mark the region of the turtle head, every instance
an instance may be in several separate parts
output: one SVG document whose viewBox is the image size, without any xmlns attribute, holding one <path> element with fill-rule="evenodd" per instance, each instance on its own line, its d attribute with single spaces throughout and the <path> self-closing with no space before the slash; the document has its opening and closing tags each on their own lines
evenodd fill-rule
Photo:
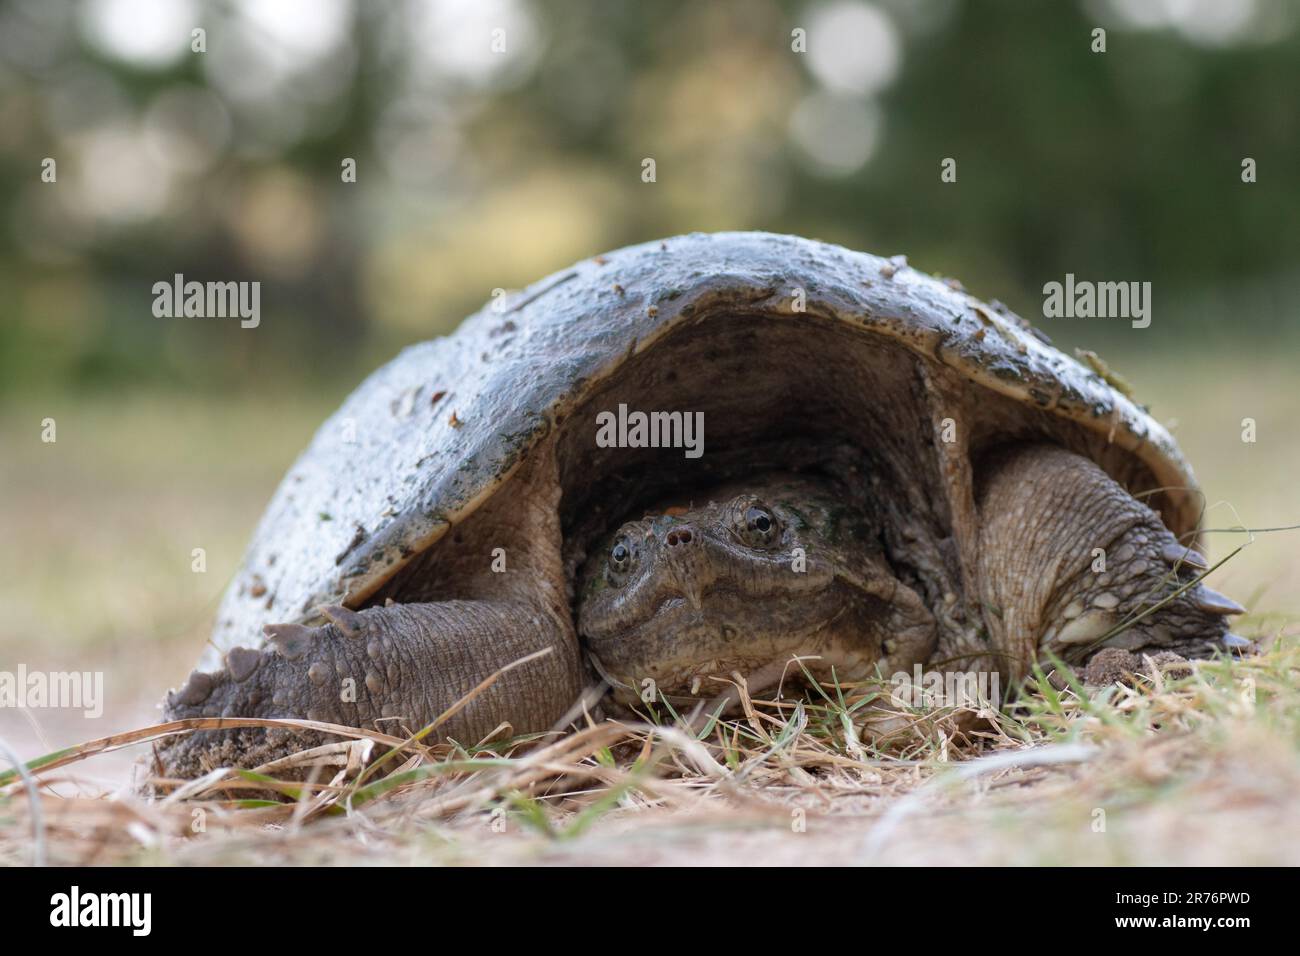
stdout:
<svg viewBox="0 0 1300 956">
<path fill-rule="evenodd" d="M 623 693 L 710 698 L 722 692 L 737 671 L 751 684 L 775 684 L 784 669 L 798 676 L 802 667 L 788 664 L 792 656 L 809 656 L 808 670 L 852 679 L 870 676 L 881 657 L 890 597 L 898 586 L 881 559 L 866 519 L 848 506 L 832 485 L 804 477 L 778 475 L 713 489 L 705 506 L 669 507 L 622 525 L 590 552 L 580 580 L 579 628 L 601 670 Z"/>
</svg>

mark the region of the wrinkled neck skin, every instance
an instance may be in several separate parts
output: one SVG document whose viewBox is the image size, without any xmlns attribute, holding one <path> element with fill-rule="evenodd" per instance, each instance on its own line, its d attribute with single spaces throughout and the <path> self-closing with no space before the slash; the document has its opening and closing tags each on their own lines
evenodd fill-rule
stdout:
<svg viewBox="0 0 1300 956">
<path fill-rule="evenodd" d="M 917 595 L 895 577 L 881 551 L 879 531 L 830 480 L 773 472 L 708 490 L 700 500 L 663 502 L 644 517 L 621 525 L 591 550 L 579 579 L 579 628 L 598 669 L 614 687 L 616 700 L 628 704 L 664 697 L 675 703 L 724 695 L 737 675 L 745 679 L 751 694 L 797 683 L 805 667 L 817 680 L 849 682 L 889 676 L 927 658 L 936 640 L 935 622 Z"/>
</svg>

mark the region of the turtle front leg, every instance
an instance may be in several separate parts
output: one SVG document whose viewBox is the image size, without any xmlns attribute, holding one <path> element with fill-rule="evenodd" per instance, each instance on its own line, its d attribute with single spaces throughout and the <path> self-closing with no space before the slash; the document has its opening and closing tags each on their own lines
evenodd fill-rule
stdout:
<svg viewBox="0 0 1300 956">
<path fill-rule="evenodd" d="M 582 692 L 583 675 L 577 642 L 570 623 L 550 611 L 529 604 L 480 601 L 449 601 L 370 608 L 355 612 L 337 607 L 321 609 L 331 622 L 317 627 L 289 624 L 268 626 L 265 649 L 233 648 L 226 656 L 224 669 L 212 674 L 195 671 L 181 688 L 169 694 L 164 707 L 166 720 L 196 717 L 300 718 L 402 735 L 426 727 L 500 668 L 540 651 L 549 652 L 508 671 L 438 728 L 437 737 L 474 743 L 506 720 L 517 734 L 546 730 L 561 718 Z M 311 744 L 293 732 L 242 728 L 199 732 L 166 740 L 157 750 L 164 770 L 170 776 L 193 777 L 217 766 L 252 766 Z"/>
<path fill-rule="evenodd" d="M 1085 665 L 1088 682 L 1108 682 L 1120 674 L 1141 672 L 1144 654 L 1162 665 L 1181 658 L 1206 657 L 1244 641 L 1228 633 L 1226 618 L 1245 609 L 1201 583 L 1187 585 L 1208 567 L 1203 557 L 1178 542 L 1152 510 L 1134 498 L 1090 460 L 1055 446 L 1028 444 L 1001 449 L 981 464 L 976 494 L 980 523 L 980 590 L 986 618 L 996 647 L 1009 656 L 1011 677 L 1018 679 L 1041 652 L 1049 651 L 1073 666 Z"/>
</svg>

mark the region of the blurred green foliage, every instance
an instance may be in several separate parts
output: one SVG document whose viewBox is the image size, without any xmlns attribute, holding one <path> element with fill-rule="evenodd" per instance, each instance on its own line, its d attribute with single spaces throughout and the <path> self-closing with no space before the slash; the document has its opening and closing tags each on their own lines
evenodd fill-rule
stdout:
<svg viewBox="0 0 1300 956">
<path fill-rule="evenodd" d="M 1064 343 L 1169 353 L 1227 339 L 1246 352 L 1273 348 L 1300 300 L 1300 5 L 1288 0 L 906 0 L 718 3 L 491 0 L 204 2 L 197 0 L 8 0 L 0 19 L 0 390 L 121 387 L 135 383 L 224 390 L 250 383 L 332 381 L 338 394 L 400 345 L 446 332 L 499 288 L 519 287 L 579 258 L 625 244 L 693 230 L 763 229 L 814 236 L 885 255 L 905 253 L 919 269 L 962 277 L 972 292 L 1006 301 Z M 1041 318 L 1041 286 L 1070 272 L 1084 278 L 1153 282 L 1153 327 Z M 260 280 L 262 325 L 246 331 L 234 320 L 155 319 L 150 287 L 179 273 L 193 280 Z M 957 182 L 940 182 L 943 158 L 957 159 Z M 1242 158 L 1258 163 L 1258 183 L 1242 183 Z M 357 182 L 342 182 L 341 162 L 356 159 Z M 46 157 L 57 161 L 57 182 L 41 181 Z M 1094 28 L 1106 29 L 1106 52 L 1092 52 Z M 656 160 L 656 182 L 641 181 L 644 158 Z"/>
</svg>

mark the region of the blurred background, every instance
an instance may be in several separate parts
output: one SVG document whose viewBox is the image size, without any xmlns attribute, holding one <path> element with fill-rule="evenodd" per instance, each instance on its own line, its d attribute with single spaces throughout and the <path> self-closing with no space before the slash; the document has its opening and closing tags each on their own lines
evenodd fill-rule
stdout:
<svg viewBox="0 0 1300 956">
<path fill-rule="evenodd" d="M 884 255 L 903 253 L 920 270 L 960 277 L 975 295 L 1000 299 L 1047 331 L 1061 348 L 1096 348 L 1181 441 L 1206 489 L 1208 527 L 1273 527 L 1300 522 L 1300 333 L 1300 4 L 1290 0 L 858 0 L 628 3 L 597 0 L 223 0 L 10 0 L 0 3 L 0 528 L 0 666 L 106 671 L 106 717 L 0 708 L 0 735 L 27 756 L 152 720 L 161 691 L 182 679 L 206 636 L 216 601 L 279 477 L 323 418 L 365 375 L 404 345 L 447 332 L 491 296 L 611 248 L 693 230 L 760 229 L 801 234 Z M 1300 612 L 1296 533 L 1260 534 L 1215 580 L 1255 612 L 1242 630 L 1267 636 L 1283 614 Z M 1042 318 L 1043 284 L 1064 278 L 1152 282 L 1152 326 L 1138 330 L 1121 320 Z M 152 285 L 178 273 L 188 280 L 260 280 L 262 322 L 154 317 Z M 1244 534 L 1213 534 L 1213 558 L 1249 541 Z M 941 182 L 940 163 L 956 159 L 957 182 Z M 656 182 L 642 182 L 642 159 L 656 160 Z M 1242 182 L 1244 159 L 1254 160 L 1257 182 Z M 56 442 L 41 441 L 47 418 L 56 422 Z M 1255 442 L 1242 441 L 1243 419 L 1255 422 Z"/>
</svg>

